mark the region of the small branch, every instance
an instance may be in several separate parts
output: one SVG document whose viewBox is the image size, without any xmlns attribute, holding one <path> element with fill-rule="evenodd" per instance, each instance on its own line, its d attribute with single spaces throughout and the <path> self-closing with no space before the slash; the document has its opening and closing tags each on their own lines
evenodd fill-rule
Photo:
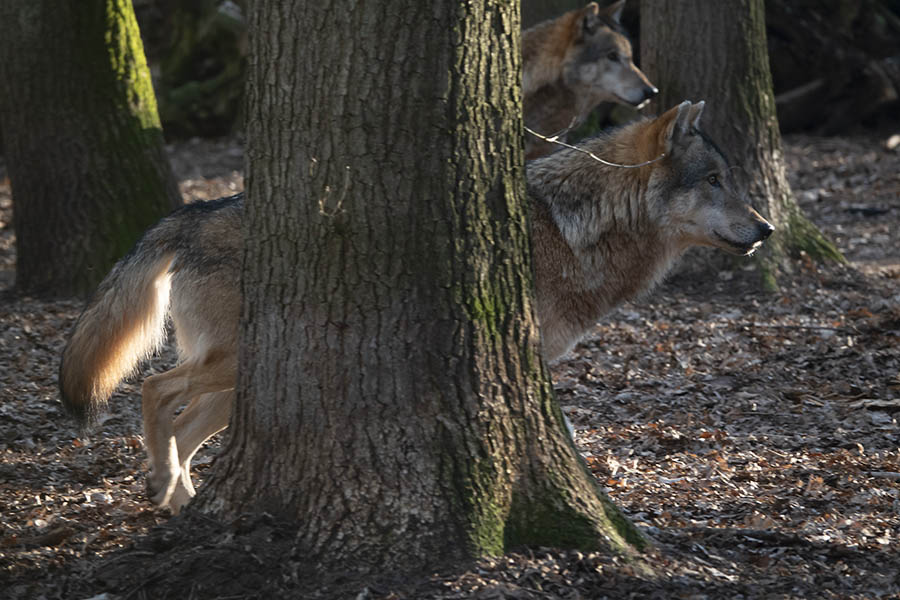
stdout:
<svg viewBox="0 0 900 600">
<path fill-rule="evenodd" d="M 762 541 L 784 545 L 815 545 L 814 543 L 799 536 L 793 533 L 789 533 L 778 530 L 769 530 L 719 527 L 697 526 L 680 528 L 684 531 L 709 536 L 739 536 L 758 541 Z"/>
<path fill-rule="evenodd" d="M 544 136 L 535 132 L 526 126 L 525 129 L 530 133 L 550 143 L 557 143 L 560 137 L 568 134 L 576 124 L 577 116 L 572 118 L 568 126 L 547 137 Z"/>
<path fill-rule="evenodd" d="M 859 333 L 858 330 L 838 327 L 822 326 L 785 325 L 749 323 L 743 325 L 747 327 L 781 329 L 810 330 L 817 330 L 832 331 L 842 333 Z"/>
<path fill-rule="evenodd" d="M 536 132 L 526 126 L 525 130 L 529 133 L 547 142 L 556 144 L 580 152 L 605 165 L 620 168 L 637 168 L 649 165 L 662 159 L 667 155 L 664 153 L 660 154 L 658 157 L 638 164 L 628 165 L 613 163 L 600 158 L 591 152 L 582 148 L 563 142 L 558 139 L 560 135 L 563 135 L 569 131 L 571 126 L 549 137 Z"/>
</svg>

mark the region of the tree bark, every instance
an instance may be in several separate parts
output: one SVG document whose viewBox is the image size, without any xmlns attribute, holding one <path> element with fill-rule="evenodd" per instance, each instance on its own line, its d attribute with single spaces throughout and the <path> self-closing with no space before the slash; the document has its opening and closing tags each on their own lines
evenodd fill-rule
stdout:
<svg viewBox="0 0 900 600">
<path fill-rule="evenodd" d="M 85 294 L 93 290 L 113 263 L 123 256 L 147 227 L 182 203 L 165 152 L 154 96 L 131 1 L 127 0 L 86 0 L 78 3 L 47 0 L 10 0 L 0 3 L 0 123 L 12 188 L 17 251 L 16 284 L 22 293 L 49 296 Z"/>
<path fill-rule="evenodd" d="M 226 448 L 193 506 L 224 519 L 259 510 L 299 523 L 298 555 L 325 566 L 354 564 L 365 570 L 416 569 L 534 544 L 630 552 L 644 540 L 601 493 L 565 431 L 540 352 L 534 313 L 521 140 L 518 4 L 483 0 L 466 3 L 424 3 L 414 0 L 356 4 L 334 0 L 299 4 L 260 0 L 250 12 L 251 44 L 248 93 L 248 187 L 240 364 L 236 408 Z"/>
<path fill-rule="evenodd" d="M 652 107 L 659 113 L 684 100 L 706 100 L 709 105 L 704 114 L 702 127 L 724 150 L 746 190 L 750 203 L 776 226 L 776 231 L 760 254 L 766 283 L 773 286 L 775 269 L 790 267 L 786 258 L 804 251 L 815 258 L 842 260 L 839 253 L 803 215 L 792 194 L 786 179 L 767 52 L 763 0 L 725 0 L 713 3 L 702 0 L 641 1 L 641 45 L 642 69 L 661 90 Z M 718 258 L 707 260 L 718 264 L 732 260 L 720 254 Z"/>
</svg>

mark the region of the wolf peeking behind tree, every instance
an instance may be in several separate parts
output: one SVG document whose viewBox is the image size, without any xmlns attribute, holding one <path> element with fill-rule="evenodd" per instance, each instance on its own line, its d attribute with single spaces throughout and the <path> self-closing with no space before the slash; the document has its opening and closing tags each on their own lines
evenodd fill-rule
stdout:
<svg viewBox="0 0 900 600">
<path fill-rule="evenodd" d="M 620 0 L 602 9 L 594 2 L 525 30 L 522 35 L 523 71 L 523 110 L 525 125 L 538 133 L 547 136 L 579 126 L 596 106 L 605 101 L 638 107 L 659 91 L 632 61 L 632 47 L 619 21 L 626 0 Z M 553 145 L 526 133 L 526 159 L 538 158 L 556 149 Z"/>
<path fill-rule="evenodd" d="M 609 309 L 650 289 L 689 246 L 698 245 L 717 247 L 738 255 L 751 254 L 774 229 L 738 196 L 724 154 L 697 128 L 704 104 L 685 102 L 655 119 L 644 119 L 585 143 L 584 148 L 607 162 L 642 166 L 629 169 L 602 163 L 582 152 L 567 149 L 529 164 L 527 171 L 527 194 L 532 214 L 532 241 L 538 316 L 545 360 L 552 361 L 566 353 Z M 243 199 L 237 196 L 180 209 L 146 232 L 135 248 L 110 271 L 77 322 L 62 358 L 59 381 L 64 405 L 85 424 L 93 421 L 119 383 L 164 339 L 167 316 L 171 318 L 181 358 L 179 366 L 144 380 L 142 395 L 144 439 L 149 459 L 148 495 L 152 501 L 177 513 L 194 494 L 189 471 L 191 458 L 204 441 L 228 425 L 236 380 L 239 313 Z M 173 420 L 176 409 L 186 403 L 186 408 Z"/>
</svg>

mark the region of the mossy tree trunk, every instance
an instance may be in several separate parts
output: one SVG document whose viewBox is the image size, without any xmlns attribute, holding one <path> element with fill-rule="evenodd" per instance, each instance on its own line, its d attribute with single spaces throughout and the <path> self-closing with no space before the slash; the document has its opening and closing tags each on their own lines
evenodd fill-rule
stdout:
<svg viewBox="0 0 900 600">
<path fill-rule="evenodd" d="M 840 254 L 804 216 L 792 194 L 786 179 L 767 52 L 763 0 L 724 0 L 713 2 L 702 0 L 641 0 L 641 45 L 642 69 L 661 91 L 654 101 L 654 109 L 659 113 L 684 100 L 709 102 L 701 124 L 723 149 L 733 164 L 751 203 L 775 225 L 776 231 L 761 253 L 765 281 L 773 286 L 775 272 L 781 267 L 789 267 L 788 257 L 804 251 L 815 258 L 842 260 Z M 721 253 L 714 258 L 700 257 L 714 262 L 731 260 Z"/>
<path fill-rule="evenodd" d="M 435 3 L 406 0 L 362 4 L 336 0 L 297 4 L 261 0 L 252 7 L 248 100 L 249 168 L 238 398 L 226 448 L 192 506 L 225 520 L 259 510 L 299 524 L 297 555 L 326 567 L 353 565 L 369 571 L 418 569 L 533 544 L 631 553 L 645 542 L 599 490 L 564 428 L 540 351 L 534 311 L 521 143 L 518 4 L 493 0 Z"/>
<path fill-rule="evenodd" d="M 147 227 L 182 203 L 165 152 L 155 101 L 131 0 L 83 0 L 75 3 L 50 0 L 6 0 L 0 4 L 0 127 L 3 131 L 4 154 L 12 185 L 17 255 L 16 286 L 23 293 L 47 296 L 85 294 L 92 291 L 114 262 L 126 252 Z"/>
</svg>

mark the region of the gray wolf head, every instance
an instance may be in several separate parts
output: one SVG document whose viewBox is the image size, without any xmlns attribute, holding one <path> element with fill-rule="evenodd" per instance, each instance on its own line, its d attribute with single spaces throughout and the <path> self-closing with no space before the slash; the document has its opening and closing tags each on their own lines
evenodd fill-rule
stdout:
<svg viewBox="0 0 900 600">
<path fill-rule="evenodd" d="M 592 248 L 603 238 L 615 233 L 644 237 L 650 252 L 650 238 L 659 242 L 658 250 L 674 257 L 693 245 L 711 246 L 739 255 L 752 254 L 775 228 L 747 203 L 723 152 L 698 126 L 705 104 L 686 101 L 654 119 L 643 119 L 579 144 L 582 149 L 616 165 L 643 165 L 633 169 L 603 164 L 583 152 L 567 149 L 533 162 L 528 169 L 529 184 L 541 188 L 543 197 L 550 198 L 554 219 L 572 249 L 580 251 Z"/>
<path fill-rule="evenodd" d="M 648 189 L 657 191 L 649 195 L 651 218 L 659 220 L 677 239 L 680 246 L 702 245 L 719 248 L 731 253 L 741 255 L 750 255 L 774 232 L 774 227 L 746 202 L 725 156 L 712 140 L 698 128 L 705 102 L 692 103 L 685 101 L 654 120 L 649 130 L 656 133 L 656 152 L 667 155 L 652 172 L 648 184 Z"/>
<path fill-rule="evenodd" d="M 579 17 L 575 22 L 575 31 L 571 32 L 574 38 L 563 62 L 563 80 L 566 85 L 591 97 L 597 102 L 608 101 L 635 106 L 642 106 L 648 99 L 657 94 L 658 90 L 634 63 L 632 57 L 632 47 L 620 24 L 620 18 L 626 0 L 620 0 L 601 10 L 596 2 L 592 2 L 581 9 Z"/>
</svg>

